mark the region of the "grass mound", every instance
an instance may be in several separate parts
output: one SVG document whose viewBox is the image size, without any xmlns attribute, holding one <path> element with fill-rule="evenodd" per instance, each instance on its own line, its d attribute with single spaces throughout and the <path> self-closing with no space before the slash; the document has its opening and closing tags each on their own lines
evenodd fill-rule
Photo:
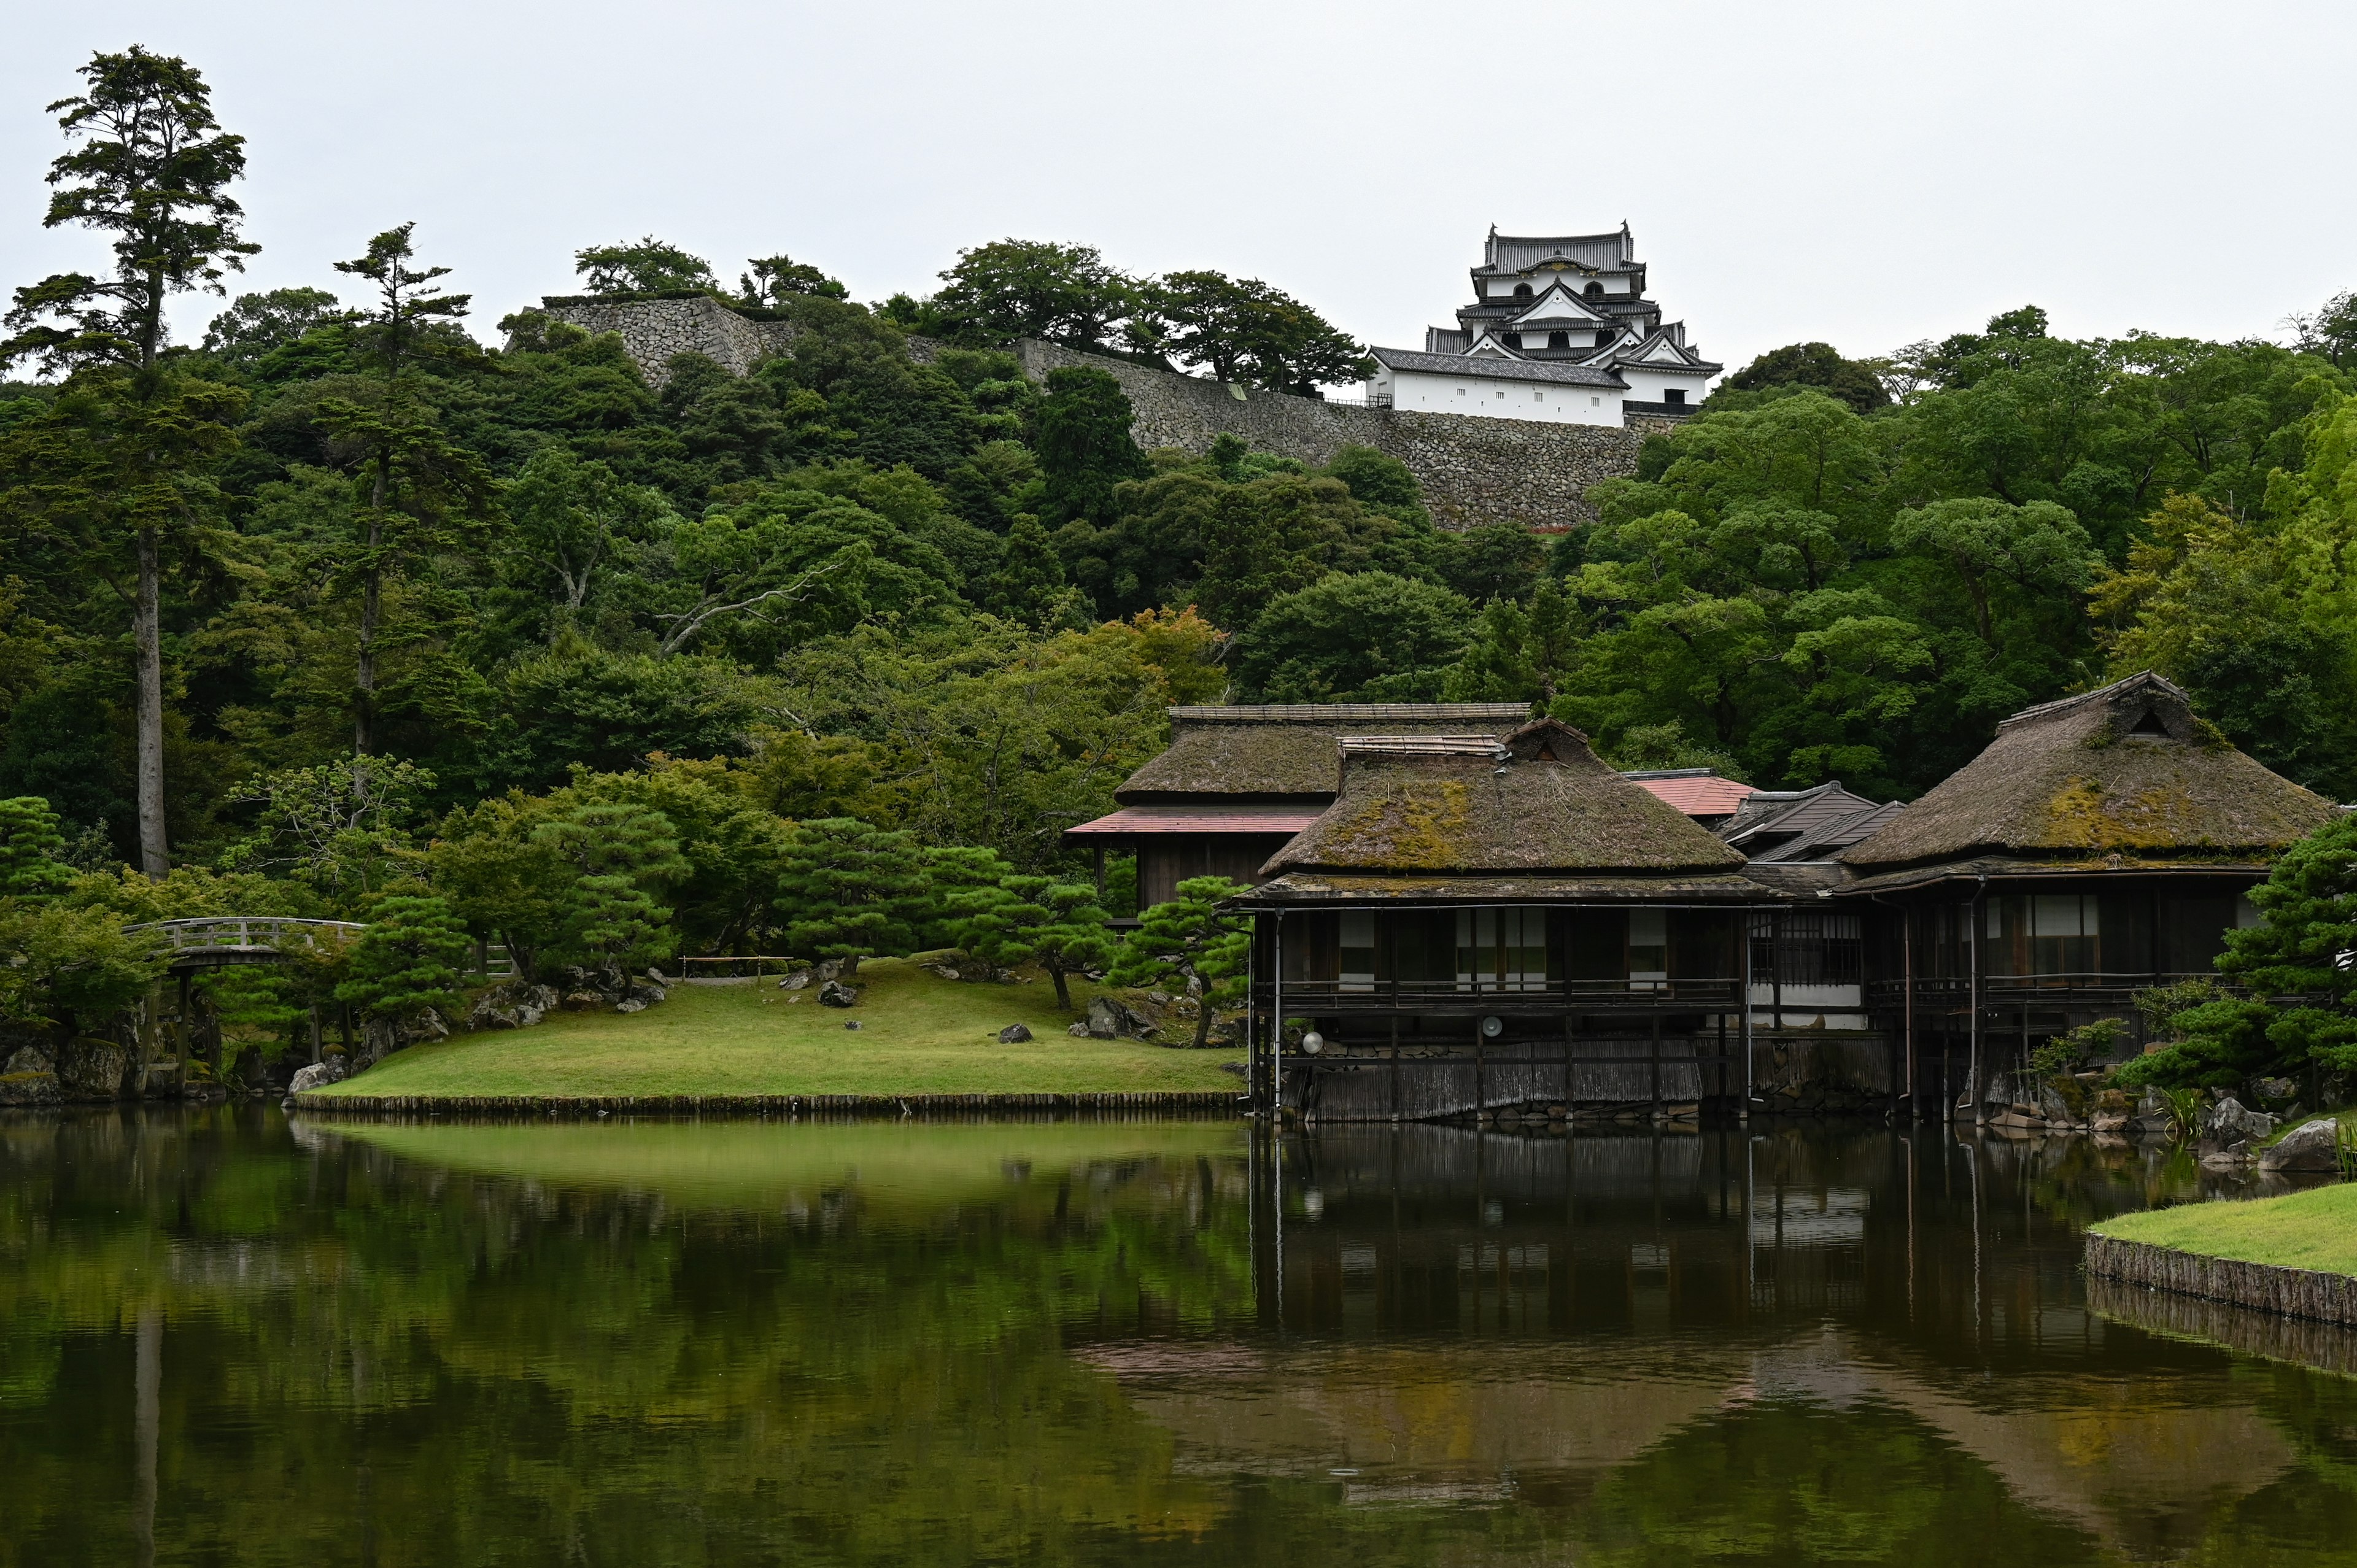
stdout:
<svg viewBox="0 0 2357 1568">
<path fill-rule="evenodd" d="M 557 1013 L 532 1029 L 474 1032 L 405 1050 L 321 1094 L 414 1096 L 971 1093 L 1116 1093 L 1243 1089 L 1242 1079 L 1219 1068 L 1242 1049 L 1193 1051 L 1135 1042 L 1070 1038 L 1065 1030 L 1076 1016 L 1059 1010 L 1049 983 L 980 983 L 944 981 L 905 961 L 870 960 L 859 971 L 860 1003 L 851 1010 L 821 1007 L 813 990 L 789 993 L 767 980 L 744 984 L 677 986 L 665 1002 L 638 1014 Z M 1033 1042 L 1001 1046 L 997 1032 L 1018 1021 L 1032 1029 Z M 1096 989 L 1075 981 L 1073 999 L 1082 1008 Z"/>
<path fill-rule="evenodd" d="M 2357 1276 L 2357 1185 L 2339 1185 L 2258 1200 L 2207 1202 L 2114 1218 L 2092 1228 L 2100 1235 L 2217 1258 Z"/>
</svg>

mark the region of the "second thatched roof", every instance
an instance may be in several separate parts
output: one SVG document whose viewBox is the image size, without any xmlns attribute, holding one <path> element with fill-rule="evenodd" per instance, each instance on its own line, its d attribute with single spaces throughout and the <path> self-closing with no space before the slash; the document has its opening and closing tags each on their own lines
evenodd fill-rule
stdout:
<svg viewBox="0 0 2357 1568">
<path fill-rule="evenodd" d="M 1424 875 L 1569 874 L 1658 875 L 1738 871 L 1745 858 L 1677 810 L 1598 760 L 1579 731 L 1551 718 L 1524 725 L 1497 742 L 1425 736 L 1367 736 L 1341 740 L 1340 791 L 1331 805 L 1263 868 L 1271 876 L 1293 871 Z"/>
<path fill-rule="evenodd" d="M 1867 875 L 1988 854 L 2041 860 L 2266 860 L 2336 816 L 2341 809 L 2240 753 L 2194 714 L 2184 691 L 2148 671 L 2090 693 L 2027 709 L 2000 724 L 1996 736 L 1979 756 L 1840 856 L 1854 872 Z"/>
<path fill-rule="evenodd" d="M 1526 721 L 1530 709 L 1523 703 L 1398 703 L 1172 706 L 1169 747 L 1142 766 L 1114 793 L 1123 806 L 1221 798 L 1263 800 L 1330 800 L 1337 787 L 1337 739 L 1347 735 L 1405 735 L 1487 737 L 1501 736 Z"/>
</svg>

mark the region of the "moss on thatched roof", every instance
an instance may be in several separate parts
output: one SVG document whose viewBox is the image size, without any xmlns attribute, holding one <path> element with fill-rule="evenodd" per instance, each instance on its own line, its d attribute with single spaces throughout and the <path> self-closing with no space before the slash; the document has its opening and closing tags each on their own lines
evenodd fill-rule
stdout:
<svg viewBox="0 0 2357 1568">
<path fill-rule="evenodd" d="M 1360 703 L 1173 707 L 1171 745 L 1133 774 L 1114 794 L 1124 806 L 1214 797 L 1263 799 L 1331 798 L 1338 785 L 1337 740 L 1346 735 L 1501 736 L 1526 720 L 1529 708 L 1521 703 Z"/>
<path fill-rule="evenodd" d="M 1390 875 L 1297 871 L 1235 896 L 1232 904 L 1242 908 L 1270 908 L 1334 902 L 1357 903 L 1377 902 L 1419 906 L 1455 904 L 1624 904 L 1770 907 L 1794 901 L 1789 894 L 1739 873 L 1662 875 Z"/>
<path fill-rule="evenodd" d="M 1451 748 L 1412 737 L 1372 736 L 1341 741 L 1341 787 L 1337 800 L 1264 868 L 1271 876 L 1293 871 L 1430 875 L 1564 874 L 1654 875 L 1738 871 L 1744 858 L 1703 827 L 1597 759 L 1582 733 L 1554 719 L 1525 724 L 1496 744 L 1469 740 Z"/>
<path fill-rule="evenodd" d="M 1979 756 L 1840 857 L 1861 875 L 1989 854 L 2048 860 L 2268 858 L 2335 816 L 2338 807 L 2241 754 L 2192 712 L 2185 693 L 2148 671 L 2083 695 L 2032 707 L 2008 719 Z"/>
</svg>

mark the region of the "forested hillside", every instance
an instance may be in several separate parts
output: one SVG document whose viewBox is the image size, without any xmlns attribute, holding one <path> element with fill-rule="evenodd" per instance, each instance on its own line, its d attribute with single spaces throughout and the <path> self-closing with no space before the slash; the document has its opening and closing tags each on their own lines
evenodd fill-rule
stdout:
<svg viewBox="0 0 2357 1568">
<path fill-rule="evenodd" d="M 16 892 L 121 918 L 235 904 L 361 916 L 388 896 L 436 904 L 473 932 L 594 956 L 590 927 L 634 919 L 688 952 L 774 949 L 807 914 L 781 892 L 816 821 L 884 855 L 967 845 L 1023 874 L 1072 869 L 1058 838 L 1162 743 L 1168 703 L 1525 698 L 1582 726 L 1626 767 L 1711 763 L 1759 783 L 1912 796 L 1968 757 L 2012 710 L 2149 664 L 2184 683 L 2233 743 L 2336 799 L 2357 798 L 2357 308 L 2345 295 L 2275 342 L 2059 338 L 2032 307 L 1877 360 L 1801 344 L 1765 357 L 1592 499 L 1603 521 L 1550 535 L 1436 531 L 1405 467 L 1359 449 L 1320 472 L 1225 441 L 1206 456 L 1138 450 L 1119 386 L 1089 369 L 1024 381 L 1005 345 L 1021 334 L 1299 392 L 1352 374 L 1359 349 L 1279 290 L 1205 272 L 1134 280 L 1086 248 L 1004 241 L 965 252 L 933 297 L 862 306 L 816 266 L 758 258 L 730 291 L 699 258 L 656 242 L 586 248 L 573 286 L 617 299 L 699 290 L 798 328 L 790 351 L 741 378 L 686 355 L 655 392 L 609 338 L 525 312 L 490 326 L 471 312 L 460 258 L 396 223 L 308 287 L 237 295 L 243 154 L 190 67 L 138 52 L 96 59 L 70 101 L 49 222 L 86 234 L 89 269 L 17 289 L 0 411 L 0 768 Z M 225 300 L 199 341 L 171 341 L 161 307 L 209 287 Z M 920 363 L 909 330 L 952 345 Z"/>
</svg>

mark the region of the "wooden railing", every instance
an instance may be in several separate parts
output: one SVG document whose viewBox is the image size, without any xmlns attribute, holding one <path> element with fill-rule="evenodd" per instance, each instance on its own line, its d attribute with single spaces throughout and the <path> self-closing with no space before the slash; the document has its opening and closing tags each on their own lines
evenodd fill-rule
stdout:
<svg viewBox="0 0 2357 1568">
<path fill-rule="evenodd" d="M 155 935 L 178 957 L 233 959 L 247 956 L 278 955 L 294 947 L 313 948 L 330 936 L 339 942 L 354 940 L 367 927 L 356 922 L 264 916 L 197 917 L 126 926 L 125 932 Z"/>
<path fill-rule="evenodd" d="M 1676 977 L 1663 979 L 1544 980 L 1522 983 L 1372 980 L 1286 980 L 1282 987 L 1286 1008 L 1366 1008 L 1440 1010 L 1472 1005 L 1641 1007 L 1657 1008 L 1738 1008 L 1741 981 L 1732 977 Z M 1255 989 L 1265 999 L 1275 991 L 1272 983 L 1263 979 Z"/>
</svg>

